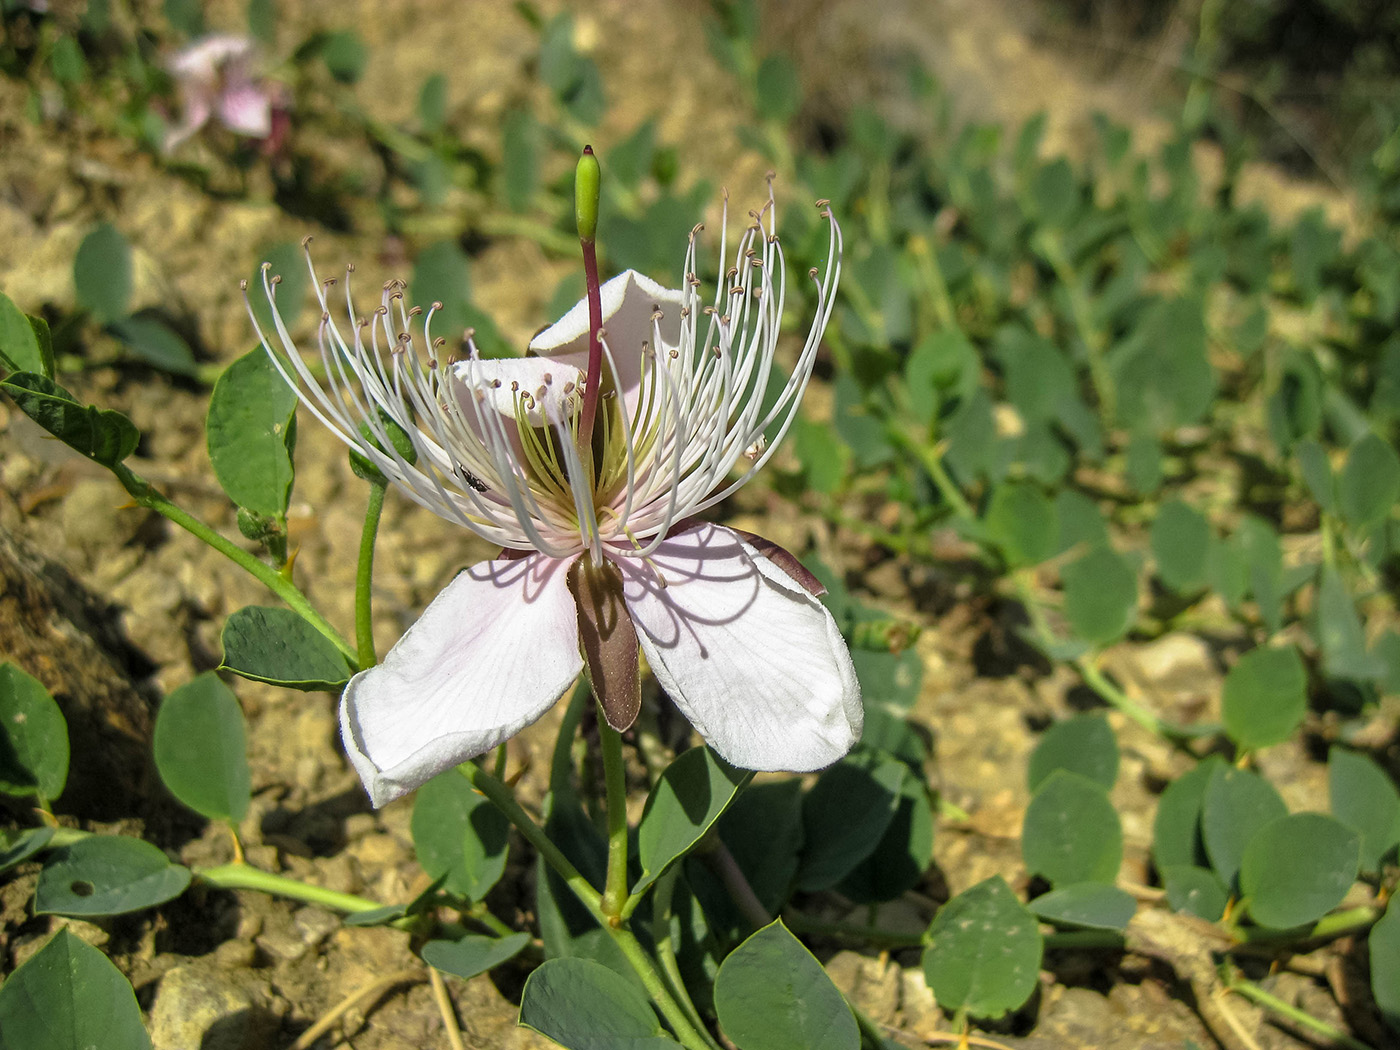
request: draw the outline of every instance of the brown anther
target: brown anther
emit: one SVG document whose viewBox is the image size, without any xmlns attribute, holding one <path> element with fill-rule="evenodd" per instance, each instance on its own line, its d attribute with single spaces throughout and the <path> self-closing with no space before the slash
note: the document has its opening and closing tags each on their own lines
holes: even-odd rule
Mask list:
<svg viewBox="0 0 1400 1050">
<path fill-rule="evenodd" d="M 305 250 L 313 242 L 313 235 L 308 234 L 303 237 L 299 245 Z"/>
<path fill-rule="evenodd" d="M 492 380 L 492 385 L 493 389 L 502 387 L 502 382 L 500 379 Z"/>
<path fill-rule="evenodd" d="M 819 270 L 815 267 L 809 268 L 809 277 L 816 279 L 818 276 Z"/>
<path fill-rule="evenodd" d="M 704 228 L 704 223 L 697 223 L 690 232 L 690 237 L 693 238 L 697 236 Z"/>
<path fill-rule="evenodd" d="M 518 381 L 511 381 L 511 392 L 515 393 L 519 392 L 519 385 Z"/>
<path fill-rule="evenodd" d="M 248 288 L 248 281 L 245 279 L 241 279 L 239 283 L 240 290 L 246 292 Z"/>
<path fill-rule="evenodd" d="M 446 345 L 446 341 L 445 337 L 436 337 L 432 342 L 431 348 L 434 350 L 438 350 Z"/>
<path fill-rule="evenodd" d="M 552 384 L 553 378 L 552 373 L 546 372 L 543 376 L 543 381 L 546 386 Z"/>
<path fill-rule="evenodd" d="M 464 330 L 463 337 L 463 341 L 470 342 L 474 339 L 475 333 L 475 327 L 469 327 Z"/>
<path fill-rule="evenodd" d="M 423 312 L 423 307 L 415 305 L 409 309 L 408 314 L 409 317 L 415 317 L 421 315 Z"/>
<path fill-rule="evenodd" d="M 283 279 L 281 275 L 278 274 L 273 276 L 270 280 L 270 284 L 275 287 L 281 283 Z"/>
<path fill-rule="evenodd" d="M 664 312 L 658 307 L 654 309 L 650 319 L 656 322 L 658 322 L 664 319 Z"/>
<path fill-rule="evenodd" d="M 738 277 L 738 267 L 731 266 L 726 272 L 726 278 L 731 281 Z"/>
<path fill-rule="evenodd" d="M 323 324 L 329 323 L 331 319 L 329 312 L 323 312 L 321 320 Z"/>
<path fill-rule="evenodd" d="M 817 208 L 822 209 L 829 207 L 830 203 L 830 199 L 822 198 L 816 201 L 815 204 Z"/>
<path fill-rule="evenodd" d="M 323 281 L 323 288 L 329 289 L 333 287 L 338 283 L 338 279 L 334 277 L 330 277 Z"/>
<path fill-rule="evenodd" d="M 745 290 L 742 285 L 737 285 L 731 288 L 729 294 L 733 295 L 737 295 L 742 294 Z"/>
<path fill-rule="evenodd" d="M 438 367 L 438 362 L 436 358 L 430 358 L 427 363 L 430 370 L 436 370 Z"/>
<path fill-rule="evenodd" d="M 681 307 L 681 318 L 686 319 L 690 317 L 691 311 L 688 306 Z"/>
<path fill-rule="evenodd" d="M 260 270 L 265 274 L 271 270 L 272 264 L 266 261 L 261 264 Z"/>
<path fill-rule="evenodd" d="M 731 323 L 731 319 L 730 315 L 726 314 L 720 317 L 720 322 L 721 326 L 727 326 Z"/>
<path fill-rule="evenodd" d="M 381 317 L 387 316 L 389 312 L 388 307 L 385 305 L 381 304 L 374 312 L 376 316 Z"/>
<path fill-rule="evenodd" d="M 677 348 L 673 348 L 668 352 L 668 357 L 672 360 L 677 360 L 679 357 L 679 351 Z"/>
</svg>

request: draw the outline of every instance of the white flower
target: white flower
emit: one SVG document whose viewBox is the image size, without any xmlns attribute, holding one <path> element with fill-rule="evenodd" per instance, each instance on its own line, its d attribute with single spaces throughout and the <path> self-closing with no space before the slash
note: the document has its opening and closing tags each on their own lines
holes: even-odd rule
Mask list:
<svg viewBox="0 0 1400 1050">
<path fill-rule="evenodd" d="M 323 313 L 319 331 L 324 383 L 312 377 L 275 310 L 276 279 L 264 279 L 282 355 L 259 328 L 264 344 L 306 407 L 414 501 L 504 547 L 501 557 L 465 569 L 444 589 L 380 664 L 353 677 L 341 699 L 344 746 L 376 806 L 393 800 L 445 769 L 485 752 L 536 720 L 569 689 L 587 664 L 611 723 L 622 728 L 634 718 L 637 645 L 660 683 L 712 748 L 734 765 L 750 769 L 806 771 L 829 765 L 853 747 L 862 726 L 861 696 L 846 645 L 810 577 L 790 555 L 754 536 L 691 519 L 737 490 L 769 459 L 796 415 L 832 305 L 840 269 L 841 231 L 831 221 L 828 267 L 816 282 L 817 312 L 790 376 L 779 384 L 774 362 L 784 304 L 785 274 L 770 203 L 740 238 L 712 303 L 701 301 L 696 270 L 697 225 L 686 248 L 684 289 L 671 291 L 630 270 L 601 286 L 605 369 L 592 442 L 579 436 L 588 359 L 589 323 L 586 299 L 532 341 L 525 359 L 482 360 L 469 336 L 461 360 L 428 335 L 433 312 L 406 308 L 400 282 L 385 284 L 379 308 L 367 320 L 356 316 L 346 279 L 343 306 L 332 306 L 333 280 L 317 287 Z M 409 437 L 413 456 L 397 448 L 387 419 Z"/>
</svg>

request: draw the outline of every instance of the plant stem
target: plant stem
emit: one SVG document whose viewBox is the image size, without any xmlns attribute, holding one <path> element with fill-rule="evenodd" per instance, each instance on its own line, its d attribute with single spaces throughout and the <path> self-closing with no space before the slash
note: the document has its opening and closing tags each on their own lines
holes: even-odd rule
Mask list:
<svg viewBox="0 0 1400 1050">
<path fill-rule="evenodd" d="M 1282 930 L 1248 927 L 1235 929 L 1233 933 L 1240 945 L 1266 945 L 1274 943 L 1294 943 L 1317 940 L 1328 940 L 1363 930 L 1377 922 L 1384 913 L 1384 907 L 1364 905 L 1325 915 L 1309 928 Z"/>
<path fill-rule="evenodd" d="M 598 721 L 604 770 L 608 855 L 605 887 L 601 902 L 601 910 L 611 924 L 618 924 L 629 895 L 627 876 L 628 858 L 628 836 L 626 800 L 625 762 L 623 754 L 621 734 L 608 723 L 599 704 Z"/>
<path fill-rule="evenodd" d="M 652 999 L 682 1044 L 694 1050 L 713 1050 L 713 1046 L 691 1021 L 670 991 L 656 966 L 626 925 L 605 914 L 602 908 L 602 897 L 548 837 L 544 830 L 520 805 L 509 787 L 471 762 L 457 767 L 474 787 L 498 808 L 564 881 L 612 939 L 637 974 Z"/>
<path fill-rule="evenodd" d="M 584 401 L 580 416 L 579 431 L 580 452 L 591 450 L 595 419 L 602 386 L 602 352 L 600 338 L 602 319 L 599 276 L 595 241 L 582 239 L 581 243 L 585 274 L 587 299 L 589 308 L 589 352 Z"/>
<path fill-rule="evenodd" d="M 927 473 L 946 502 L 958 517 L 970 522 L 975 521 L 977 516 L 973 509 L 944 468 L 937 448 L 931 447 L 924 442 L 912 439 L 895 428 L 887 428 L 887 434 L 893 442 L 913 454 Z"/>
<path fill-rule="evenodd" d="M 1132 699 L 1106 676 L 1088 657 L 1079 657 L 1073 663 L 1085 681 L 1101 698 L 1146 729 L 1178 743 L 1213 735 L 1219 732 L 1220 726 L 1212 724 L 1185 726 L 1162 719 Z"/>
<path fill-rule="evenodd" d="M 1258 986 L 1244 979 L 1237 979 L 1229 982 L 1226 988 L 1320 1035 L 1349 1050 L 1373 1050 L 1370 1046 L 1350 1036 L 1321 1020 L 1274 996 Z"/>
<path fill-rule="evenodd" d="M 155 511 L 193 535 L 235 563 L 265 585 L 333 644 L 351 661 L 356 660 L 356 651 L 312 605 L 304 594 L 279 572 L 225 538 L 205 523 L 174 504 L 151 485 L 119 462 L 110 469 L 137 504 Z"/>
<path fill-rule="evenodd" d="M 1079 276 L 1075 273 L 1058 234 L 1043 230 L 1036 240 L 1036 245 L 1065 289 L 1074 326 L 1085 348 L 1091 383 L 1097 395 L 1102 422 L 1106 428 L 1111 428 L 1116 418 L 1116 387 L 1104 357 L 1106 337 L 1094 324 L 1090 302 Z"/>
<path fill-rule="evenodd" d="M 371 590 L 375 543 L 385 497 L 386 486 L 378 481 L 371 482 L 360 548 L 356 579 L 355 611 L 356 615 L 356 637 L 360 669 L 372 668 L 377 662 L 372 629 L 371 606 Z"/>
<path fill-rule="evenodd" d="M 656 955 L 663 973 L 688 1016 L 700 1032 L 704 1034 L 703 1022 L 686 988 L 672 943 L 670 923 L 671 919 L 671 903 L 674 887 L 680 871 L 680 864 L 672 866 L 657 879 L 652 892 L 652 932 Z M 706 1038 L 717 1050 L 719 1046 Z"/>
<path fill-rule="evenodd" d="M 305 902 L 348 914 L 367 912 L 383 907 L 379 903 L 357 896 L 307 884 L 285 876 L 262 871 L 247 864 L 237 862 L 210 868 L 193 870 L 194 877 L 205 884 L 223 889 L 250 889 Z"/>
</svg>

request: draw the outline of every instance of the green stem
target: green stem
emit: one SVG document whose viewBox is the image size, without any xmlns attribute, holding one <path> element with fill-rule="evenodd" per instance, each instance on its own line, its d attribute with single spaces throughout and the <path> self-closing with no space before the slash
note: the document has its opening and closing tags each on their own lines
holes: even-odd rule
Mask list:
<svg viewBox="0 0 1400 1050">
<path fill-rule="evenodd" d="M 1221 727 L 1212 723 L 1192 726 L 1182 725 L 1160 718 L 1132 699 L 1116 685 L 1087 657 L 1079 657 L 1074 661 L 1074 665 L 1086 683 L 1106 702 L 1148 730 L 1174 742 L 1180 743 L 1217 734 Z"/>
<path fill-rule="evenodd" d="M 310 885 L 288 877 L 262 871 L 247 864 L 237 862 L 210 868 L 193 870 L 194 877 L 205 884 L 222 889 L 250 889 L 305 902 L 348 914 L 362 913 L 380 908 L 381 904 L 354 895 Z"/>
<path fill-rule="evenodd" d="M 1280 930 L 1252 927 L 1238 928 L 1232 932 L 1240 945 L 1266 945 L 1276 943 L 1296 943 L 1308 941 L 1328 940 L 1364 930 L 1378 921 L 1384 913 L 1385 908 L 1374 906 L 1359 906 L 1324 916 L 1309 928 Z"/>
<path fill-rule="evenodd" d="M 706 1037 L 695 1027 L 668 988 L 663 978 L 636 938 L 616 917 L 610 918 L 603 912 L 601 896 L 554 844 L 544 831 L 519 804 L 509 787 L 470 761 L 458 767 L 475 788 L 498 808 L 564 881 L 612 939 L 634 970 L 680 1041 L 692 1050 L 713 1050 Z"/>
<path fill-rule="evenodd" d="M 621 734 L 607 723 L 600 704 L 598 720 L 604 769 L 608 847 L 607 873 L 601 907 L 604 915 L 614 922 L 620 917 L 629 895 L 627 878 L 628 856 L 628 834 L 626 804 L 625 762 L 623 754 Z"/>
<path fill-rule="evenodd" d="M 1085 347 L 1091 383 L 1098 397 L 1100 412 L 1105 426 L 1111 426 L 1116 418 L 1116 388 L 1104 356 L 1106 337 L 1093 323 L 1090 301 L 1078 276 L 1074 271 L 1058 236 L 1047 231 L 1036 239 L 1036 244 L 1064 288 L 1069 301 L 1071 315 L 1076 331 Z"/>
<path fill-rule="evenodd" d="M 153 510 L 187 531 L 238 565 L 266 586 L 331 642 L 351 661 L 356 660 L 356 651 L 312 605 L 304 594 L 279 572 L 219 534 L 209 526 L 174 504 L 156 489 L 121 463 L 110 468 L 137 505 Z"/>
<path fill-rule="evenodd" d="M 355 605 L 358 658 L 361 670 L 372 667 L 378 662 L 373 637 L 371 611 L 371 589 L 375 543 L 386 492 L 385 484 L 375 481 L 371 483 L 360 547 L 356 579 Z"/>
<path fill-rule="evenodd" d="M 940 325 L 945 329 L 951 330 L 959 328 L 955 309 L 934 247 L 921 234 L 910 238 L 908 247 L 914 259 L 917 271 L 924 284 L 928 300 L 932 304 Z"/>
<path fill-rule="evenodd" d="M 674 887 L 680 871 L 680 864 L 675 864 L 657 879 L 652 892 L 652 933 L 656 956 L 663 972 L 678 1000 L 692 1022 L 714 1048 L 719 1050 L 718 1044 L 708 1038 L 702 1020 L 687 991 L 672 942 L 671 931 L 671 903 Z"/>
<path fill-rule="evenodd" d="M 1236 979 L 1225 985 L 1228 989 L 1324 1037 L 1349 1050 L 1373 1050 L 1370 1046 L 1350 1036 L 1325 1022 L 1274 996 L 1258 986 L 1244 979 Z"/>
<path fill-rule="evenodd" d="M 969 503 L 947 473 L 936 448 L 931 447 L 924 442 L 914 440 L 894 428 L 887 428 L 887 434 L 893 442 L 915 455 L 946 502 L 960 518 L 970 522 L 975 521 L 977 516 Z"/>
</svg>

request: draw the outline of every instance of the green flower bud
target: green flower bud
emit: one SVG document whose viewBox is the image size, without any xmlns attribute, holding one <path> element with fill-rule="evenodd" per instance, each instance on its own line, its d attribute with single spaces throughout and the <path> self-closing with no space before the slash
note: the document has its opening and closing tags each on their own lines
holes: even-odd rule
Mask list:
<svg viewBox="0 0 1400 1050">
<path fill-rule="evenodd" d="M 600 192 L 600 168 L 591 146 L 586 146 L 576 168 L 576 217 L 579 236 L 583 242 L 590 243 L 595 240 L 597 230 Z"/>
</svg>

